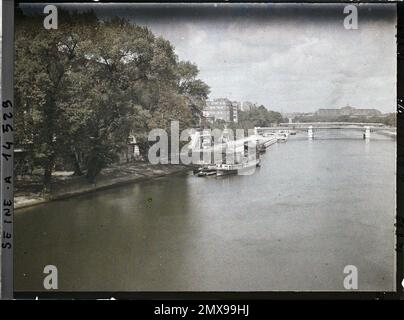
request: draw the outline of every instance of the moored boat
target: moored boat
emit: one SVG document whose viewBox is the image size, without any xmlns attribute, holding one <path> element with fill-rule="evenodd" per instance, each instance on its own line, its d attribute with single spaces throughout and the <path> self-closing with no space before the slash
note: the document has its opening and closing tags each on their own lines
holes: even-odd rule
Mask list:
<svg viewBox="0 0 404 320">
<path fill-rule="evenodd" d="M 277 138 L 275 134 L 271 133 L 267 133 L 263 135 L 257 135 L 257 146 L 258 150 L 260 153 L 264 153 L 268 147 L 277 142 Z"/>
<path fill-rule="evenodd" d="M 214 165 L 206 165 L 204 166 L 197 168 L 199 169 L 194 170 L 194 175 L 198 176 L 199 177 L 203 177 L 213 175 L 217 174 L 216 173 L 216 166 Z"/>
<path fill-rule="evenodd" d="M 277 142 L 277 138 L 274 136 L 270 137 L 268 137 L 268 138 L 264 143 L 265 148 L 267 148 L 273 144 Z"/>
<path fill-rule="evenodd" d="M 203 177 L 216 175 L 216 171 L 201 171 L 197 173 L 196 176 L 199 177 Z"/>
<path fill-rule="evenodd" d="M 255 160 L 250 160 L 246 162 L 237 164 L 221 164 L 217 165 L 217 169 L 216 174 L 217 176 L 221 176 L 235 174 L 246 175 L 250 170 L 252 174 L 254 169 L 260 165 L 261 160 L 259 159 L 253 159 Z"/>
<path fill-rule="evenodd" d="M 283 131 L 279 131 L 277 134 L 277 137 L 278 141 L 282 142 L 286 142 L 288 138 L 288 133 L 287 133 Z"/>
</svg>

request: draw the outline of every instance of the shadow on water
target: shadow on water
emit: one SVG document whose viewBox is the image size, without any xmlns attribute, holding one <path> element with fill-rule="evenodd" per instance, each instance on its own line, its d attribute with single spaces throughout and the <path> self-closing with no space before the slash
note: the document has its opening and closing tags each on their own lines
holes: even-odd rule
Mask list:
<svg viewBox="0 0 404 320">
<path fill-rule="evenodd" d="M 154 290 L 168 288 L 174 283 L 180 283 L 181 279 L 176 279 L 176 274 L 180 274 L 182 260 L 187 250 L 187 237 L 181 236 L 190 229 L 188 216 L 189 206 L 187 191 L 186 177 L 171 177 L 145 182 L 122 188 L 100 192 L 77 198 L 53 202 L 42 206 L 19 210 L 16 215 L 16 247 L 22 250 L 16 250 L 16 269 L 15 274 L 17 290 L 42 290 L 43 270 L 45 265 L 52 264 L 57 266 L 60 275 L 59 284 L 61 290 L 127 290 L 135 288 L 139 290 Z"/>
</svg>

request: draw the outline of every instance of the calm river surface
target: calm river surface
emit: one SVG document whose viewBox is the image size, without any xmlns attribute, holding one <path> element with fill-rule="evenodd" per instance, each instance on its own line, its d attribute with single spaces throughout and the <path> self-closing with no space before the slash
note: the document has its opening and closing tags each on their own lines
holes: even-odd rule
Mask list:
<svg viewBox="0 0 404 320">
<path fill-rule="evenodd" d="M 152 291 L 156 290 L 209 291 L 343 290 L 344 266 L 355 265 L 358 269 L 359 290 L 393 290 L 395 269 L 394 241 L 396 140 L 373 134 L 369 143 L 361 139 L 361 133 L 322 132 L 316 134 L 316 139 L 309 142 L 304 134 L 290 137 L 289 142 L 272 145 L 263 157 L 262 165 L 252 176 L 237 176 L 198 178 L 188 174 L 176 175 L 15 211 L 15 289 L 19 291 L 43 290 L 44 265 L 57 265 L 59 276 L 59 290 L 112 291 Z"/>
</svg>

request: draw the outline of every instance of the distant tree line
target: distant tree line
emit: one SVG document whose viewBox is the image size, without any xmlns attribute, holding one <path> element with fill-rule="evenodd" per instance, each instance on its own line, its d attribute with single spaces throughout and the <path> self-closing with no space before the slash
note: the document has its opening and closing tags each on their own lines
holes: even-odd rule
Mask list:
<svg viewBox="0 0 404 320">
<path fill-rule="evenodd" d="M 250 110 L 246 111 L 238 111 L 238 123 L 227 123 L 223 120 L 216 120 L 214 123 L 210 122 L 206 119 L 202 119 L 201 127 L 213 129 L 222 129 L 226 128 L 234 130 L 239 129 L 244 129 L 246 136 L 249 129 L 254 129 L 254 127 L 268 127 L 273 125 L 277 125 L 282 122 L 287 122 L 287 119 L 283 119 L 281 113 L 274 111 L 269 110 L 263 105 L 258 106 L 252 106 Z"/>
<path fill-rule="evenodd" d="M 282 117 L 281 113 L 274 111 L 268 110 L 265 106 L 261 105 L 257 107 L 253 106 L 249 111 L 239 111 L 238 118 L 238 123 L 241 128 L 249 129 L 256 127 L 269 127 L 273 125 L 276 125 L 284 121 L 283 117 Z"/>
<path fill-rule="evenodd" d="M 60 163 L 73 169 L 76 175 L 86 174 L 89 180 L 93 181 L 103 168 L 117 160 L 117 155 L 127 144 L 129 135 L 133 134 L 136 138 L 142 153 L 146 155 L 149 144 L 147 134 L 153 127 L 169 130 L 172 119 L 179 121 L 181 130 L 198 124 L 200 115 L 209 93 L 209 87 L 198 78 L 199 71 L 196 65 L 178 59 L 170 42 L 155 35 L 146 27 L 136 25 L 126 20 L 117 18 L 101 22 L 93 12 L 76 13 L 59 10 L 58 30 L 45 30 L 42 15 L 25 15 L 21 12 L 16 13 L 15 52 L 15 87 L 16 123 L 15 143 L 26 151 L 26 160 L 30 166 L 42 168 L 44 189 L 48 189 L 55 166 Z"/>
</svg>

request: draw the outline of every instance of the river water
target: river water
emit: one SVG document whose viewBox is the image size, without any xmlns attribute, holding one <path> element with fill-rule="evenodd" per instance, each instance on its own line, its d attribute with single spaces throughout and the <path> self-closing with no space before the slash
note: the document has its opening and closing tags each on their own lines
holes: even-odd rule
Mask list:
<svg viewBox="0 0 404 320">
<path fill-rule="evenodd" d="M 318 132 L 312 142 L 303 134 L 291 136 L 288 142 L 272 145 L 263 157 L 261 166 L 252 176 L 235 176 L 198 178 L 189 173 L 166 177 L 20 210 L 15 212 L 15 290 L 20 291 L 43 290 L 44 265 L 55 265 L 58 269 L 59 291 L 82 291 L 212 291 L 343 290 L 344 266 L 351 265 L 357 266 L 359 290 L 393 290 L 395 279 L 395 241 L 394 234 L 396 141 L 373 133 L 369 143 L 362 139 L 362 132 Z"/>
</svg>

